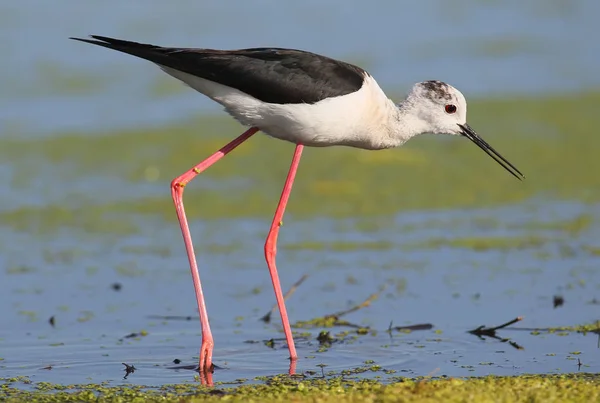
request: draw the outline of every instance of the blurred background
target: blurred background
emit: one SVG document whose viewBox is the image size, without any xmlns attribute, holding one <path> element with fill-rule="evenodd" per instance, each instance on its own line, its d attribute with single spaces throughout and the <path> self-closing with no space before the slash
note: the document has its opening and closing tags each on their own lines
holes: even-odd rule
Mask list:
<svg viewBox="0 0 600 403">
<path fill-rule="evenodd" d="M 412 5 L 388 2 L 376 6 L 363 2 L 329 2 L 309 1 L 283 6 L 267 1 L 249 3 L 184 1 L 175 7 L 159 1 L 113 5 L 65 1 L 60 7 L 44 1 L 6 2 L 2 5 L 3 64 L 1 109 L 2 129 L 19 136 L 68 130 L 87 130 L 100 131 L 172 123 L 202 113 L 215 113 L 220 107 L 188 90 L 147 63 L 67 40 L 69 36 L 104 35 L 167 46 L 221 48 L 228 49 L 264 46 L 290 47 L 314 51 L 359 64 L 370 71 L 388 92 L 401 96 L 414 82 L 432 78 L 449 81 L 471 97 L 575 92 L 600 84 L 597 71 L 599 57 L 593 46 L 597 31 L 594 20 L 599 8 L 593 1 L 532 1 L 525 4 L 514 2 L 461 0 L 457 2 L 427 1 Z"/>
<path fill-rule="evenodd" d="M 432 372 L 454 376 L 576 371 L 575 357 L 580 358 L 589 372 L 599 371 L 595 334 L 564 330 L 566 337 L 513 330 L 503 335 L 517 341 L 524 351 L 493 339 L 481 340 L 464 332 L 483 324 L 494 325 L 524 314 L 528 328 L 594 324 L 598 319 L 600 246 L 599 167 L 600 53 L 598 49 L 600 3 L 590 0 L 363 2 L 348 1 L 256 2 L 213 1 L 142 2 L 31 1 L 0 3 L 0 253 L 0 377 L 26 375 L 35 381 L 170 383 L 193 379 L 193 372 L 168 369 L 174 358 L 193 365 L 200 342 L 193 290 L 183 246 L 169 192 L 170 181 L 244 130 L 215 104 L 165 74 L 146 61 L 67 39 L 95 34 L 166 46 L 224 48 L 275 46 L 309 50 L 366 67 L 392 99 L 400 100 L 414 82 L 432 79 L 444 80 L 460 89 L 469 101 L 469 123 L 528 177 L 521 184 L 465 140 L 424 136 L 397 150 L 373 152 L 340 148 L 306 150 L 280 237 L 278 264 L 284 289 L 306 273 L 309 277 L 287 304 L 292 320 L 306 320 L 350 307 L 387 285 L 377 301 L 347 319 L 379 331 L 351 344 L 340 343 L 322 353 L 312 337 L 299 340 L 300 372 L 324 363 L 332 370 L 343 370 L 371 360 L 385 368 L 416 376 Z M 215 363 L 231 370 L 216 372 L 215 381 L 285 373 L 287 350 L 281 341 L 269 349 L 261 341 L 281 337 L 276 316 L 268 326 L 258 320 L 275 303 L 261 250 L 294 148 L 290 145 L 257 135 L 186 188 L 186 201 L 216 342 Z M 389 337 L 384 331 L 390 325 L 433 323 L 434 329 Z M 121 362 L 133 363 L 141 370 L 122 382 Z M 167 318 L 193 316 L 190 321 Z M 565 302 L 555 308 L 556 296 Z"/>
</svg>

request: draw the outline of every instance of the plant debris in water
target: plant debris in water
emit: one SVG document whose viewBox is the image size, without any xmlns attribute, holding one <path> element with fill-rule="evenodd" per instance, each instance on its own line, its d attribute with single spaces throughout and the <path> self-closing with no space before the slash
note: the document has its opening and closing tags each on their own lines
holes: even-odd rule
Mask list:
<svg viewBox="0 0 600 403">
<path fill-rule="evenodd" d="M 123 379 L 127 379 L 130 374 L 133 374 L 136 370 L 135 366 L 124 363 L 121 363 L 126 367 L 124 368 L 125 374 L 123 378 Z"/>
<path fill-rule="evenodd" d="M 308 274 L 304 274 L 298 281 L 296 281 L 284 295 L 284 301 L 287 301 L 291 296 L 304 281 L 308 278 Z M 266 314 L 259 320 L 261 320 L 266 323 L 270 323 L 271 319 L 271 315 L 277 310 L 277 304 L 274 304 L 270 311 Z"/>
<path fill-rule="evenodd" d="M 482 340 L 486 337 L 496 339 L 502 342 L 507 342 L 513 347 L 520 350 L 524 348 L 515 342 L 510 340 L 509 338 L 502 338 L 496 335 L 496 331 L 507 327 L 522 320 L 524 317 L 518 317 L 498 326 L 492 327 L 486 327 L 482 325 L 472 330 L 469 330 L 468 333 L 478 336 Z"/>
<path fill-rule="evenodd" d="M 134 332 L 126 335 L 122 338 L 118 340 L 121 342 L 125 339 L 138 338 L 144 337 L 148 335 L 148 332 L 145 330 L 143 330 L 139 332 Z"/>
</svg>

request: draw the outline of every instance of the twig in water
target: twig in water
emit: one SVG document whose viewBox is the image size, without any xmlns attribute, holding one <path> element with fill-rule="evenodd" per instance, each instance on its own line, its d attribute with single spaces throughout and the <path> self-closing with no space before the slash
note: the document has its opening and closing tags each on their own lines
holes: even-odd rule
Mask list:
<svg viewBox="0 0 600 403">
<path fill-rule="evenodd" d="M 496 335 L 496 331 L 511 325 L 522 320 L 523 319 L 522 315 L 512 320 L 501 325 L 495 327 L 487 328 L 483 325 L 478 327 L 474 329 L 467 332 L 478 336 L 482 336 L 495 337 Z"/>
<path fill-rule="evenodd" d="M 386 283 L 380 287 L 379 291 L 371 295 L 364 301 L 346 310 L 326 315 L 306 321 L 299 321 L 294 323 L 293 327 L 298 328 L 307 329 L 323 327 L 329 328 L 334 327 L 346 327 L 355 328 L 359 334 L 367 334 L 371 330 L 369 326 L 360 325 L 354 324 L 340 318 L 340 317 L 357 311 L 363 308 L 370 306 L 371 303 L 378 298 L 381 293 L 386 289 Z M 419 324 L 407 326 L 399 326 L 393 327 L 393 323 L 391 321 L 387 331 L 391 338 L 393 330 L 400 331 L 430 330 L 434 326 L 428 323 L 424 324 Z"/>
<path fill-rule="evenodd" d="M 125 370 L 125 375 L 123 379 L 127 379 L 127 378 L 130 374 L 134 373 L 136 369 L 134 366 L 135 365 L 129 365 L 125 363 L 121 363 L 125 366 L 124 372 Z"/>
<path fill-rule="evenodd" d="M 333 318 L 338 319 L 342 316 L 355 312 L 363 308 L 370 306 L 371 303 L 378 298 L 380 294 L 384 291 L 388 284 L 383 284 L 383 286 L 375 293 L 371 295 L 365 300 L 359 304 L 356 305 L 346 310 L 323 316 L 326 318 Z"/>
<path fill-rule="evenodd" d="M 321 368 L 322 374 L 322 378 L 325 378 L 324 369 L 327 365 L 328 364 L 317 364 L 316 366 Z"/>
<path fill-rule="evenodd" d="M 426 324 L 419 324 L 404 326 L 397 326 L 390 329 L 388 330 L 405 331 L 413 331 L 428 330 L 432 329 L 435 325 L 428 323 L 424 323 Z"/>
<path fill-rule="evenodd" d="M 553 306 L 556 310 L 556 308 L 561 306 L 564 305 L 565 302 L 564 297 L 557 295 L 556 294 L 553 298 Z"/>
<path fill-rule="evenodd" d="M 417 382 L 418 384 L 419 385 L 420 385 L 425 382 L 430 381 L 436 373 L 440 371 L 440 368 L 438 367 L 433 370 L 424 377 Z"/>
<path fill-rule="evenodd" d="M 147 318 L 167 321 L 168 320 L 175 320 L 190 321 L 193 319 L 199 318 L 198 317 L 174 315 L 148 315 Z"/>
<path fill-rule="evenodd" d="M 393 326 L 393 321 L 390 321 L 389 327 L 386 331 L 390 336 L 391 339 L 393 339 L 393 331 L 406 332 L 417 331 L 428 330 L 433 329 L 434 325 L 430 323 L 417 324 L 413 325 L 401 326 Z"/>
<path fill-rule="evenodd" d="M 518 317 L 514 319 L 501 325 L 495 327 L 487 328 L 484 326 L 479 326 L 478 328 L 468 331 L 468 333 L 478 336 L 480 339 L 484 339 L 484 337 L 489 337 L 500 341 L 501 342 L 507 342 L 514 348 L 519 350 L 523 350 L 524 348 L 515 342 L 510 340 L 509 338 L 502 338 L 496 335 L 496 331 L 503 328 L 507 327 L 517 322 L 521 321 L 524 317 Z"/>
<path fill-rule="evenodd" d="M 284 301 L 286 301 L 306 279 L 308 276 L 308 274 L 304 274 L 297 282 L 293 284 L 291 288 L 284 294 Z M 259 320 L 261 320 L 266 323 L 270 323 L 271 319 L 271 315 L 277 310 L 277 304 L 274 304 L 270 311 L 266 314 Z"/>
<path fill-rule="evenodd" d="M 379 288 L 379 291 L 371 295 L 364 301 L 346 310 L 322 316 L 323 317 L 316 318 L 306 322 L 296 322 L 294 326 L 302 328 L 327 327 L 349 327 L 354 328 L 363 333 L 367 333 L 371 329 L 367 326 L 356 325 L 340 318 L 340 317 L 357 311 L 370 305 L 373 301 L 377 299 L 381 293 L 385 290 L 386 284 Z"/>
<path fill-rule="evenodd" d="M 393 342 L 393 320 L 391 320 L 389 324 L 388 329 L 386 331 L 388 334 L 390 338 L 390 341 Z"/>
</svg>

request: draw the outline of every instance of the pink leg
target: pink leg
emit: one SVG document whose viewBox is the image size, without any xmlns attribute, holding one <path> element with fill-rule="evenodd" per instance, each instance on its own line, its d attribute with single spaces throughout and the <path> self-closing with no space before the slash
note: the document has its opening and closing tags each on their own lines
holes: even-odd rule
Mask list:
<svg viewBox="0 0 600 403">
<path fill-rule="evenodd" d="M 290 356 L 290 360 L 294 363 L 297 359 L 297 355 L 287 313 L 275 262 L 277 247 L 276 247 L 278 235 L 287 202 L 288 202 L 304 145 L 298 144 L 295 149 L 291 164 L 279 202 L 275 213 L 274 218 L 265 243 L 264 250 L 267 263 L 275 293 L 278 306 L 280 312 L 285 335 L 289 350 Z M 289 370 L 292 371 L 292 366 Z"/>
<path fill-rule="evenodd" d="M 241 135 L 223 147 L 218 151 L 180 176 L 174 179 L 171 184 L 171 192 L 174 202 L 184 241 L 189 262 L 195 290 L 202 331 L 202 343 L 200 351 L 199 371 L 201 375 L 206 372 L 212 372 L 212 354 L 214 343 L 210 327 L 202 289 L 192 241 L 183 203 L 183 194 L 185 186 L 195 177 L 240 145 L 260 129 L 254 127 L 249 129 Z"/>
</svg>

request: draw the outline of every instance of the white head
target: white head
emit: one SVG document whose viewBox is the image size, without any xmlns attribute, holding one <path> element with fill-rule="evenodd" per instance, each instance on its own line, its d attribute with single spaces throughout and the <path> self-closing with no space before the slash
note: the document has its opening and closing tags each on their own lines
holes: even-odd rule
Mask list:
<svg viewBox="0 0 600 403">
<path fill-rule="evenodd" d="M 407 122 L 409 137 L 425 133 L 460 135 L 466 137 L 473 142 L 513 175 L 519 179 L 524 177 L 522 173 L 497 152 L 474 131 L 467 123 L 467 104 L 464 95 L 454 87 L 441 81 L 430 80 L 415 84 L 405 101 L 399 105 L 402 118 Z"/>
<path fill-rule="evenodd" d="M 406 100 L 402 105 L 406 108 L 411 117 L 417 121 L 419 126 L 423 133 L 446 134 L 454 134 L 458 135 L 462 134 L 462 129 L 458 126 L 466 124 L 467 107 L 466 99 L 460 91 L 450 85 L 440 81 L 435 81 L 431 80 L 418 83 L 414 85 Z"/>
</svg>

